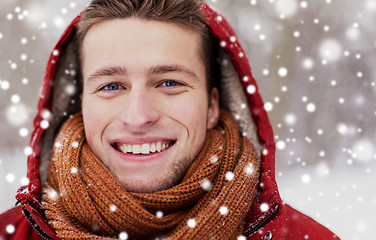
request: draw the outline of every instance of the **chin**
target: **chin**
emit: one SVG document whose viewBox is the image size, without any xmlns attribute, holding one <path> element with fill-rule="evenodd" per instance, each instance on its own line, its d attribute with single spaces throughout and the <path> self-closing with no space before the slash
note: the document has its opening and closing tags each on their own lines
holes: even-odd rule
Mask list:
<svg viewBox="0 0 376 240">
<path fill-rule="evenodd" d="M 127 192 L 144 193 L 151 193 L 160 191 L 165 190 L 170 188 L 175 184 L 162 183 L 154 181 L 147 181 L 139 180 L 135 180 L 131 182 L 125 182 L 121 183 L 125 190 L 129 191 Z"/>
<path fill-rule="evenodd" d="M 166 174 L 162 176 L 150 177 L 148 177 L 140 178 L 140 176 L 136 179 L 134 178 L 121 181 L 119 181 L 126 191 L 130 192 L 141 193 L 151 193 L 169 189 L 176 185 L 180 183 L 182 177 L 185 173 L 185 171 L 182 171 L 178 173 L 173 171 L 172 171 L 168 174 Z"/>
</svg>

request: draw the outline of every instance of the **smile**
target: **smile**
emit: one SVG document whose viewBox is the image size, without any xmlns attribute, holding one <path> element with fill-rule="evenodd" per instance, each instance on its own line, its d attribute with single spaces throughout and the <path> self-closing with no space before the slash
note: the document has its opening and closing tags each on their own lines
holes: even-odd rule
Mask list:
<svg viewBox="0 0 376 240">
<path fill-rule="evenodd" d="M 144 154 L 142 155 L 152 154 L 157 152 L 161 152 L 171 147 L 175 142 L 173 141 L 157 141 L 157 142 L 138 144 L 126 144 L 116 143 L 116 146 L 115 144 L 117 150 L 123 153 L 128 153 L 137 155 Z"/>
</svg>

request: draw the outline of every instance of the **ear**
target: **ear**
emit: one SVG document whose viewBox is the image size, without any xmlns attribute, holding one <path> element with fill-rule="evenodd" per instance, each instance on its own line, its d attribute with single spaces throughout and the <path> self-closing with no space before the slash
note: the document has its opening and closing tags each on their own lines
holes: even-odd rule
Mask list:
<svg viewBox="0 0 376 240">
<path fill-rule="evenodd" d="M 214 128 L 217 125 L 219 118 L 220 111 L 219 106 L 219 93 L 217 88 L 213 88 L 209 99 L 210 102 L 208 112 L 208 119 L 207 128 L 210 129 Z"/>
</svg>

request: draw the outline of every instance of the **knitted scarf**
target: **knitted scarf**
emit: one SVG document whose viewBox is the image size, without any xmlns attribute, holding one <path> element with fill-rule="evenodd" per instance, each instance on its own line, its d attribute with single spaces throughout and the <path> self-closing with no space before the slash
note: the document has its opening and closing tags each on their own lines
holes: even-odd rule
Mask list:
<svg viewBox="0 0 376 240">
<path fill-rule="evenodd" d="M 256 153 L 251 143 L 245 138 L 241 137 L 236 123 L 231 114 L 221 109 L 220 122 L 216 128 L 208 131 L 202 150 L 187 171 L 181 182 L 169 189 L 152 193 L 134 193 L 126 191 L 101 162 L 93 153 L 85 140 L 84 127 L 81 113 L 75 115 L 64 123 L 56 138 L 51 158 L 48 179 L 43 192 L 43 201 L 46 217 L 57 233 L 63 239 L 215 239 L 235 239 L 242 234 L 244 219 L 256 194 L 259 174 L 259 165 Z"/>
</svg>

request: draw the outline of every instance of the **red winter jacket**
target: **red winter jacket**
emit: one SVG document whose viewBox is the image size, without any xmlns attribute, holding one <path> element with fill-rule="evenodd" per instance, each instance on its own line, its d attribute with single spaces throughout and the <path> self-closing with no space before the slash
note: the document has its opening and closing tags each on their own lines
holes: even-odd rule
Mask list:
<svg viewBox="0 0 376 240">
<path fill-rule="evenodd" d="M 275 146 L 273 132 L 256 83 L 252 75 L 248 60 L 236 37 L 234 32 L 226 20 L 205 4 L 202 8 L 207 17 L 207 23 L 212 33 L 218 40 L 223 50 L 231 60 L 233 68 L 236 72 L 235 80 L 245 101 L 252 116 L 251 120 L 255 127 L 255 134 L 260 146 L 260 182 L 258 194 L 246 216 L 243 234 L 247 240 L 271 240 L 279 240 L 283 239 L 290 240 L 298 239 L 321 240 L 339 239 L 336 235 L 315 221 L 282 202 L 275 179 Z M 40 176 L 41 156 L 43 151 L 42 147 L 47 141 L 54 142 L 46 136 L 45 131 L 39 124 L 46 118 L 46 113 L 57 111 L 54 106 L 54 93 L 51 85 L 56 87 L 59 69 L 64 61 L 63 56 L 68 51 L 68 47 L 75 35 L 76 28 L 81 16 L 77 16 L 70 24 L 55 47 L 50 57 L 47 67 L 42 91 L 38 106 L 38 112 L 34 120 L 34 130 L 32 134 L 30 145 L 34 153 L 28 157 L 28 170 L 29 186 L 20 189 L 16 197 L 18 206 L 0 215 L 0 240 L 23 240 L 60 239 L 43 216 L 43 206 L 41 202 L 41 195 L 42 181 Z M 51 129 L 53 124 L 49 124 Z"/>
</svg>

